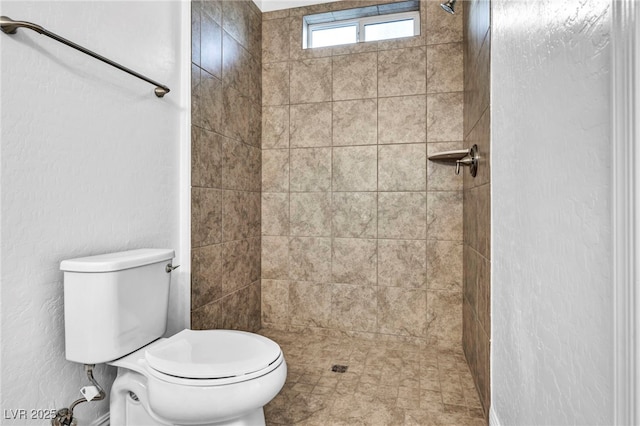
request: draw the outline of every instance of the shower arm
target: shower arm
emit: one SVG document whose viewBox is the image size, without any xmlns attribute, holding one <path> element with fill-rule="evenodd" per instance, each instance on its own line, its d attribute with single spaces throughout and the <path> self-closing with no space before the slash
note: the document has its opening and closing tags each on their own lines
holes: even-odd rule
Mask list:
<svg viewBox="0 0 640 426">
<path fill-rule="evenodd" d="M 6 16 L 0 16 L 0 29 L 6 34 L 15 34 L 18 28 L 25 28 L 30 29 L 38 33 L 46 36 L 75 49 L 92 57 L 110 65 L 138 78 L 156 86 L 154 92 L 156 96 L 161 98 L 171 90 L 168 87 L 111 60 L 60 36 L 47 30 L 41 26 L 30 22 L 20 21 L 15 21 Z"/>
</svg>

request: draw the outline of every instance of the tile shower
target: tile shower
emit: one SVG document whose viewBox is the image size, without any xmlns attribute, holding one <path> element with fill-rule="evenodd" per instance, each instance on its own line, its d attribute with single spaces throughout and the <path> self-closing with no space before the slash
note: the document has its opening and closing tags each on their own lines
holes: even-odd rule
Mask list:
<svg viewBox="0 0 640 426">
<path fill-rule="evenodd" d="M 464 81 L 463 14 L 445 15 L 434 1 L 421 1 L 421 35 L 407 39 L 302 50 L 302 16 L 310 14 L 389 2 L 384 1 L 347 1 L 262 13 L 249 1 L 192 1 L 192 265 L 192 327 L 260 330 L 280 343 L 289 360 L 290 376 L 281 395 L 266 410 L 268 424 L 382 423 L 473 423 L 485 416 L 462 351 L 463 329 L 463 299 L 470 306 L 462 283 L 471 280 L 463 271 L 463 261 L 469 265 L 468 224 L 463 225 L 463 179 L 450 167 L 427 162 L 428 154 L 462 148 L 469 142 L 463 110 L 468 83 Z M 381 403 L 385 411 L 369 418 L 346 414 L 350 404 Z M 327 373 L 328 365 L 343 360 L 351 369 L 339 379 Z M 375 368 L 378 374 L 366 374 L 366 368 Z"/>
<path fill-rule="evenodd" d="M 302 49 L 302 15 L 381 3 L 353 1 L 263 13 L 262 138 L 262 326 L 279 329 L 414 342 L 423 340 L 443 348 L 459 348 L 462 332 L 462 180 L 450 167 L 427 163 L 427 153 L 463 148 L 463 67 L 462 20 L 457 16 L 443 16 L 437 2 L 424 2 L 421 9 L 422 35 L 408 39 L 367 43 L 329 48 Z M 430 26 L 428 22 L 450 18 L 449 26 Z"/>
<path fill-rule="evenodd" d="M 467 149 L 476 143 L 482 156 L 476 178 L 465 175 L 464 184 L 464 225 L 463 348 L 484 408 L 484 412 L 488 415 L 490 403 L 489 370 L 490 344 L 490 273 L 491 269 L 490 242 L 490 118 L 489 90 L 490 86 L 490 4 L 488 0 L 477 0 L 469 3 L 470 7 L 465 8 L 464 18 L 465 22 L 465 72 L 464 145 Z"/>
<path fill-rule="evenodd" d="M 193 1 L 192 6 L 192 263 L 191 310 L 192 329 L 229 328 L 255 331 L 260 328 L 260 179 L 261 157 L 260 146 L 261 86 L 260 82 L 261 46 L 261 19 L 259 10 L 251 1 Z"/>
</svg>

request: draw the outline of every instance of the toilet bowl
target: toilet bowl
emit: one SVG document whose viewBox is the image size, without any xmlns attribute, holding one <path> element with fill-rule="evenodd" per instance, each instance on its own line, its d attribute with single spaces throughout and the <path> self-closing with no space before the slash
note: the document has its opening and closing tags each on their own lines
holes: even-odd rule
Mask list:
<svg viewBox="0 0 640 426">
<path fill-rule="evenodd" d="M 162 338 L 166 329 L 169 288 L 174 252 L 168 249 L 141 249 L 62 261 L 61 268 L 64 273 L 65 351 L 67 360 L 84 364 L 106 363 L 118 368 L 117 377 L 111 389 L 110 424 L 117 426 L 186 425 L 252 426 L 265 424 L 263 408 L 282 388 L 286 378 L 287 368 L 281 348 L 269 338 L 248 332 L 227 330 L 184 330 L 168 338 Z"/>
<path fill-rule="evenodd" d="M 279 346 L 267 338 L 247 332 L 224 330 L 184 330 L 170 338 L 157 340 L 153 343 L 109 364 L 118 367 L 118 375 L 111 392 L 111 423 L 138 426 L 154 424 L 165 425 L 255 425 L 264 424 L 263 406 L 276 396 L 284 384 L 287 371 L 286 363 Z"/>
</svg>

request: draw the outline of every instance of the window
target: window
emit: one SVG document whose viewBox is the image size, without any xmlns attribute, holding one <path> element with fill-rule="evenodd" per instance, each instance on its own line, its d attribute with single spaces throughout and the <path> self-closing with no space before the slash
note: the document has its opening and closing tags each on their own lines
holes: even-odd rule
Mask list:
<svg viewBox="0 0 640 426">
<path fill-rule="evenodd" d="M 314 40 L 310 46 L 311 47 L 324 47 L 331 46 L 354 43 L 358 42 L 358 26 L 355 24 L 342 24 L 341 26 L 319 27 L 312 29 L 311 28 L 309 40 Z"/>
<path fill-rule="evenodd" d="M 415 35 L 415 26 L 419 19 L 410 18 L 408 19 L 402 19 L 384 22 L 376 22 L 364 25 L 364 35 L 365 33 L 364 41 L 371 41 L 392 39 L 394 38 L 409 37 Z"/>
<path fill-rule="evenodd" d="M 303 48 L 315 48 L 355 43 L 415 36 L 420 34 L 419 1 L 407 1 L 399 3 L 393 3 L 386 5 L 375 6 L 304 16 Z"/>
</svg>

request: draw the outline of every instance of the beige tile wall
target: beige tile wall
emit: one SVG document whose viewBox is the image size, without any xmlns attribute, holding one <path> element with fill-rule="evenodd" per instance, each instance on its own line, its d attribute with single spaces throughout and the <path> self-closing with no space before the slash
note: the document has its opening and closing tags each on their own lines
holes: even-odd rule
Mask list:
<svg viewBox="0 0 640 426">
<path fill-rule="evenodd" d="M 464 43 L 465 63 L 464 142 L 467 149 L 474 144 L 478 145 L 480 158 L 478 174 L 475 178 L 465 175 L 464 182 L 464 272 L 463 337 L 463 346 L 487 419 L 490 403 L 490 266 L 490 162 L 490 105 L 489 101 L 490 79 L 490 0 L 470 0 L 465 9 L 465 34 Z"/>
<path fill-rule="evenodd" d="M 191 326 L 195 329 L 225 328 L 251 330 L 260 329 L 261 293 L 260 289 L 261 169 L 261 13 L 251 0 L 236 1 L 192 1 L 192 249 Z"/>
<path fill-rule="evenodd" d="M 302 49 L 302 15 L 388 2 L 384 1 L 344 1 L 263 14 L 262 117 L 262 325 L 278 328 L 400 339 L 427 340 L 442 347 L 460 347 L 462 330 L 462 178 L 455 175 L 452 167 L 427 162 L 427 153 L 463 148 L 463 72 L 462 15 L 445 15 L 434 0 L 421 2 L 421 36 L 404 39 L 316 49 Z"/>
</svg>

